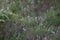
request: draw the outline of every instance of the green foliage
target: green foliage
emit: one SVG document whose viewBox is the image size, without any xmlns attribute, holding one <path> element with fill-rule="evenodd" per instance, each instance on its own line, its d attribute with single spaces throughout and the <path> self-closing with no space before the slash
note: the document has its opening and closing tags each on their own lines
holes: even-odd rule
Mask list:
<svg viewBox="0 0 60 40">
<path fill-rule="evenodd" d="M 5 22 L 9 20 L 9 17 L 7 15 L 5 11 L 7 10 L 1 9 L 0 12 L 0 22 Z"/>
<path fill-rule="evenodd" d="M 37 31 L 37 34 L 41 36 L 41 37 L 46 35 L 48 32 L 48 30 L 43 28 L 39 28 L 35 31 Z"/>
<path fill-rule="evenodd" d="M 28 23 L 27 19 L 23 17 L 21 18 L 20 19 L 21 23 L 25 23 L 24 24 Z"/>
<path fill-rule="evenodd" d="M 0 22 L 6 22 L 10 20 L 11 19 L 16 21 L 18 17 L 18 15 L 8 11 L 3 9 L 1 9 L 0 12 Z"/>
<path fill-rule="evenodd" d="M 16 13 L 16 12 L 18 9 L 16 5 L 14 5 L 16 4 L 12 5 L 9 7 L 12 12 Z"/>
<path fill-rule="evenodd" d="M 60 23 L 60 18 L 55 14 L 59 14 L 57 13 L 52 9 L 50 9 L 46 14 L 45 21 L 45 25 L 57 25 L 57 27 Z"/>
<path fill-rule="evenodd" d="M 55 28 L 55 24 L 57 27 L 59 25 L 60 27 L 60 2 L 59 2 L 56 0 L 49 0 L 53 6 L 53 7 L 48 10 L 45 14 L 44 18 L 41 19 L 45 19 L 41 21 L 40 18 L 37 18 L 35 19 L 36 16 L 35 13 L 38 14 L 39 13 L 40 15 L 40 12 L 38 12 L 42 9 L 46 9 L 44 8 L 48 6 L 47 5 L 49 6 L 48 0 L 46 4 L 44 0 L 9 0 L 4 2 L 8 3 L 4 6 L 4 4 L 2 1 L 3 6 L 1 7 L 4 8 L 0 10 L 0 24 L 1 24 L 3 25 L 0 25 L 0 40 L 2 40 L 2 35 L 5 35 L 1 33 L 4 32 L 5 32 L 6 35 L 4 37 L 5 40 L 26 40 L 26 38 L 26 36 L 29 37 L 29 36 L 33 36 L 33 38 L 37 36 L 35 35 L 39 35 L 41 37 L 49 36 L 52 40 L 59 40 L 59 36 L 57 35 L 60 35 L 58 32 L 59 32 L 57 28 L 56 26 Z M 26 16 L 26 17 L 21 16 L 25 13 L 27 13 L 24 15 L 28 15 Z M 9 10 L 4 9 L 5 7 Z M 10 8 L 7 8 L 7 4 L 8 6 Z M 23 31 L 23 26 L 25 28 Z M 27 39 L 28 40 L 33 40 L 29 38 L 30 39 Z M 5 23 L 3 24 L 1 23 Z M 28 16 L 30 16 L 28 17 L 27 16 Z"/>
</svg>

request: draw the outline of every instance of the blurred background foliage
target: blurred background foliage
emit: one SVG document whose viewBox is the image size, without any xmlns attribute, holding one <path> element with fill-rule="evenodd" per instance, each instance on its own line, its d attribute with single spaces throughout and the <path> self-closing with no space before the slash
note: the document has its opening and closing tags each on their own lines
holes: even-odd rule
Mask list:
<svg viewBox="0 0 60 40">
<path fill-rule="evenodd" d="M 60 0 L 0 0 L 0 40 L 60 40 Z"/>
</svg>

